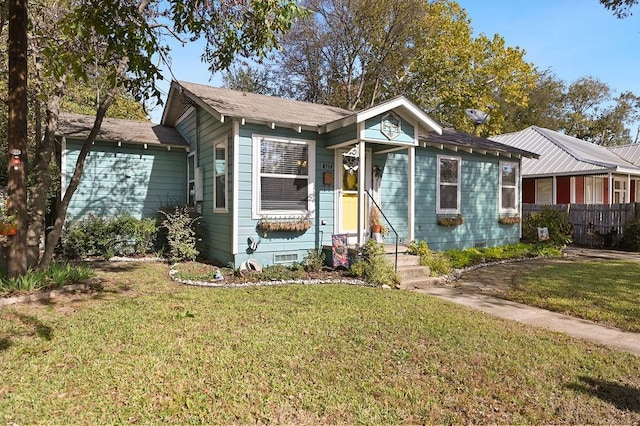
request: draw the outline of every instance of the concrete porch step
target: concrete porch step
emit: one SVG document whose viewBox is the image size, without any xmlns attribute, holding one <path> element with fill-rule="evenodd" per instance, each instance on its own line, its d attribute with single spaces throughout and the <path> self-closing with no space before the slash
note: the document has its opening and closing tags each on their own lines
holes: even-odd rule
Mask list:
<svg viewBox="0 0 640 426">
<path fill-rule="evenodd" d="M 415 265 L 413 266 L 406 266 L 398 267 L 398 271 L 397 271 L 400 276 L 401 280 L 409 280 L 415 278 L 422 278 L 430 276 L 430 268 L 426 266 Z"/>
<path fill-rule="evenodd" d="M 404 290 L 425 289 L 437 287 L 441 285 L 442 281 L 442 277 L 423 277 L 413 278 L 401 281 L 399 288 Z"/>
</svg>

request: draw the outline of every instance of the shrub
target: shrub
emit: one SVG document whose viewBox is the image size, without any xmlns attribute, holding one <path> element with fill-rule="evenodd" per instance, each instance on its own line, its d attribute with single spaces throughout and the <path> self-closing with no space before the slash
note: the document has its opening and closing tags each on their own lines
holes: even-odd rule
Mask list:
<svg viewBox="0 0 640 426">
<path fill-rule="evenodd" d="M 164 218 L 161 225 L 167 232 L 166 236 L 169 249 L 168 257 L 173 261 L 195 260 L 200 251 L 196 248 L 197 241 L 196 232 L 196 224 L 201 217 L 194 214 L 193 210 L 186 206 L 182 207 L 176 207 L 171 211 L 166 211 L 162 210 L 159 212 Z"/>
<path fill-rule="evenodd" d="M 302 264 L 306 272 L 316 272 L 321 270 L 324 265 L 325 259 L 325 254 L 321 252 L 314 250 L 310 250 L 307 254 L 303 259 Z"/>
<path fill-rule="evenodd" d="M 412 241 L 408 248 L 408 252 L 420 257 L 420 264 L 423 266 L 428 266 L 432 276 L 438 276 L 445 275 L 451 272 L 452 268 L 450 259 L 442 253 L 434 252 L 429 249 L 428 244 L 424 241 Z"/>
<path fill-rule="evenodd" d="M 620 247 L 625 250 L 632 251 L 640 251 L 640 218 L 632 218 L 625 224 L 623 237 L 620 242 Z"/>
<path fill-rule="evenodd" d="M 399 284 L 400 280 L 390 260 L 386 257 L 383 246 L 371 238 L 363 247 L 356 260 L 350 267 L 350 273 L 355 276 L 364 279 L 371 284 L 380 285 L 384 284 L 391 285 Z"/>
<path fill-rule="evenodd" d="M 461 249 L 453 249 L 445 251 L 445 255 L 449 258 L 451 266 L 454 268 L 459 269 L 464 268 L 468 266 L 477 264 L 482 263 L 483 259 L 482 253 L 478 249 L 472 248 L 463 250 Z"/>
<path fill-rule="evenodd" d="M 52 287 L 61 287 L 67 284 L 87 279 L 93 275 L 93 270 L 85 265 L 75 265 L 64 262 L 60 263 L 53 263 L 46 271 L 32 270 L 23 275 L 13 278 L 0 280 L 0 292 L 5 293 L 9 293 L 17 291 L 32 291 L 38 289 Z"/>
<path fill-rule="evenodd" d="M 541 212 L 533 213 L 524 220 L 522 229 L 523 235 L 523 240 L 534 243 L 539 241 L 537 228 L 544 227 L 548 228 L 549 234 L 549 239 L 547 243 L 558 246 L 564 246 L 572 241 L 573 226 L 569 221 L 569 216 L 566 212 L 553 209 L 549 207 L 545 207 Z"/>
<path fill-rule="evenodd" d="M 291 268 L 284 265 L 275 264 L 264 268 L 259 276 L 260 280 L 271 281 L 298 280 L 304 278 L 305 275 L 304 270 L 299 264 L 294 264 Z"/>
<path fill-rule="evenodd" d="M 157 230 L 154 219 L 149 218 L 143 219 L 137 219 L 129 215 L 122 215 L 111 218 L 106 218 L 90 214 L 77 221 L 70 222 L 65 231 L 62 241 L 64 256 L 71 258 L 79 258 L 89 256 L 101 256 L 108 258 L 117 255 L 143 255 L 151 251 Z"/>
</svg>

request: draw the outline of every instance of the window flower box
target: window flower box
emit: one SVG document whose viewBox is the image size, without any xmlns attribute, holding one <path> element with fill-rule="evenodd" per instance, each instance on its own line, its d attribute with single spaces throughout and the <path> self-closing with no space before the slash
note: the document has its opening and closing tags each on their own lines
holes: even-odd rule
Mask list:
<svg viewBox="0 0 640 426">
<path fill-rule="evenodd" d="M 264 216 L 258 223 L 257 228 L 262 231 L 267 232 L 276 232 L 280 231 L 285 232 L 303 232 L 311 228 L 312 222 L 308 216 L 297 218 L 282 218 L 272 219 Z"/>
<path fill-rule="evenodd" d="M 452 227 L 461 225 L 465 222 L 464 221 L 463 217 L 459 214 L 455 216 L 438 216 L 437 224 L 440 226 L 448 227 Z"/>
<path fill-rule="evenodd" d="M 520 216 L 515 215 L 517 216 L 501 216 L 498 221 L 500 224 L 507 225 L 519 224 L 520 222 Z"/>
</svg>

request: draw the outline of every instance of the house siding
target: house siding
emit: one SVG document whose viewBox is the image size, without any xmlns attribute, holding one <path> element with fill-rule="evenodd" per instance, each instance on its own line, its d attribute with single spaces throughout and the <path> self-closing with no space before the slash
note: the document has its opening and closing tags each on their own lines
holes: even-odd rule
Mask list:
<svg viewBox="0 0 640 426">
<path fill-rule="evenodd" d="M 88 214 L 109 217 L 124 214 L 129 214 L 137 218 L 155 216 L 160 208 L 167 205 L 184 203 L 186 199 L 186 152 L 182 149 L 174 149 L 170 151 L 165 147 L 148 146 L 146 150 L 143 144 L 123 144 L 119 147 L 116 143 L 96 141 L 85 162 L 82 178 L 67 210 L 67 220 L 76 220 Z M 72 139 L 66 139 L 65 159 L 66 165 L 65 173 L 69 180 L 72 175 L 83 141 Z"/>
<path fill-rule="evenodd" d="M 555 204 L 567 204 L 571 202 L 571 178 L 568 176 L 560 176 L 562 177 L 557 177 L 556 182 L 556 199 Z"/>
<path fill-rule="evenodd" d="M 578 204 L 583 204 L 584 202 L 585 186 L 585 177 L 583 176 L 578 176 L 576 177 L 575 178 L 575 202 Z"/>
<path fill-rule="evenodd" d="M 238 246 L 234 261 L 237 266 L 251 257 L 264 265 L 276 264 L 276 255 L 288 255 L 295 256 L 295 261 L 300 262 L 310 250 L 319 248 L 321 244 L 329 244 L 333 227 L 333 185 L 322 185 L 323 164 L 333 164 L 333 151 L 326 149 L 326 143 L 324 137 L 314 132 L 298 132 L 288 129 L 273 129 L 263 126 L 249 124 L 239 127 L 239 137 L 238 214 Z M 270 136 L 274 137 L 316 141 L 315 151 L 316 167 L 314 171 L 315 183 L 315 214 L 312 218 L 312 227 L 304 232 L 268 232 L 262 231 L 257 228 L 259 220 L 252 215 L 253 199 L 258 196 L 253 191 L 253 136 Z M 250 250 L 248 241 L 251 237 L 261 239 L 256 251 Z"/>
<path fill-rule="evenodd" d="M 197 162 L 196 166 L 202 168 L 203 188 L 203 199 L 200 206 L 201 213 L 200 229 L 202 233 L 202 242 L 204 253 L 208 259 L 217 261 L 223 264 L 234 261 L 232 242 L 233 238 L 233 189 L 233 146 L 232 123 L 222 123 L 200 109 L 195 109 L 177 125 L 177 131 L 189 142 L 192 152 L 196 152 Z M 213 192 L 214 178 L 213 145 L 225 137 L 227 141 L 228 188 L 227 186 L 227 212 L 214 212 L 214 205 Z M 186 192 L 187 183 L 186 174 L 182 182 Z"/>
<path fill-rule="evenodd" d="M 388 115 L 388 113 L 383 113 L 365 121 L 365 137 L 369 140 L 389 141 L 389 139 L 381 130 L 381 121 L 384 116 Z M 414 136 L 415 134 L 414 127 L 409 123 L 396 114 L 396 115 L 401 121 L 401 133 L 393 139 L 393 143 L 404 143 L 413 145 L 415 141 Z"/>
<path fill-rule="evenodd" d="M 416 190 L 415 239 L 426 241 L 431 249 L 441 251 L 454 248 L 467 248 L 477 246 L 496 246 L 519 242 L 519 225 L 502 225 L 498 223 L 499 215 L 499 158 L 456 152 L 441 151 L 430 148 L 416 150 Z M 460 210 L 465 222 L 461 225 L 450 227 L 437 225 L 438 217 L 436 213 L 437 157 L 440 153 L 461 158 L 461 200 Z"/>
</svg>

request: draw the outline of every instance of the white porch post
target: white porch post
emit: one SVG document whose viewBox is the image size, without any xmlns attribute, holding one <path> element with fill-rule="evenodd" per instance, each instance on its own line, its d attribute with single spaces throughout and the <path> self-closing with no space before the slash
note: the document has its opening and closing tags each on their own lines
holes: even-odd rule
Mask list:
<svg viewBox="0 0 640 426">
<path fill-rule="evenodd" d="M 552 200 L 551 204 L 557 204 L 557 177 L 554 175 L 552 179 Z"/>
<path fill-rule="evenodd" d="M 357 243 L 360 248 L 364 243 L 364 231 L 366 207 L 366 202 L 364 190 L 365 188 L 366 169 L 365 164 L 365 141 L 360 140 L 358 147 L 359 155 L 358 180 L 358 220 Z"/>
<path fill-rule="evenodd" d="M 629 173 L 627 176 L 627 180 L 625 193 L 624 202 L 626 203 L 630 203 L 631 201 L 631 177 Z"/>
<path fill-rule="evenodd" d="M 409 241 L 413 241 L 415 238 L 415 154 L 416 150 L 415 146 L 408 147 L 408 237 Z"/>
<path fill-rule="evenodd" d="M 613 195 L 613 177 L 611 171 L 608 175 L 608 205 L 612 205 Z"/>
</svg>

